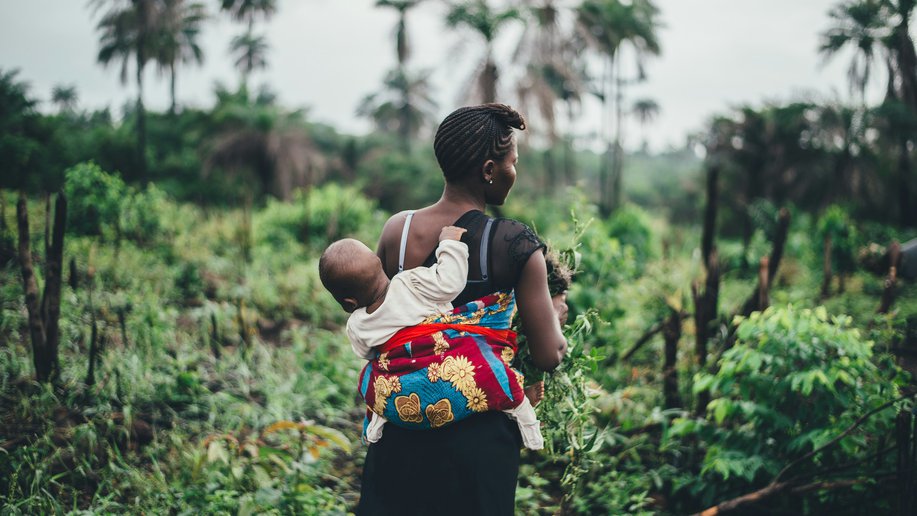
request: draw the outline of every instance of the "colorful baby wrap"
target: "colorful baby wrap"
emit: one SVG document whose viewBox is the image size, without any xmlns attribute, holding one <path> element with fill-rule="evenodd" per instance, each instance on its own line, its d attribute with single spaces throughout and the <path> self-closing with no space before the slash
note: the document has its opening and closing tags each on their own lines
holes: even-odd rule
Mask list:
<svg viewBox="0 0 917 516">
<path fill-rule="evenodd" d="M 360 392 L 369 410 L 383 416 L 391 423 L 411 429 L 437 428 L 465 418 L 473 413 L 514 408 L 523 401 L 523 375 L 509 366 L 516 352 L 516 334 L 509 329 L 515 309 L 514 291 L 499 291 L 458 307 L 448 314 L 433 316 L 419 325 L 403 329 L 382 346 L 378 357 L 367 363 L 360 375 Z"/>
</svg>

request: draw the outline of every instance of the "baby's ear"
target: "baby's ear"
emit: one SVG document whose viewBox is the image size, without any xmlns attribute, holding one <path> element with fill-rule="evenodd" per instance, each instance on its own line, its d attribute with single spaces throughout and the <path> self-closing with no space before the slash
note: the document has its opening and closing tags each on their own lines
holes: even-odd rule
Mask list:
<svg viewBox="0 0 917 516">
<path fill-rule="evenodd" d="M 343 307 L 346 312 L 351 313 L 355 311 L 359 306 L 357 300 L 354 298 L 347 297 L 340 301 L 341 306 Z"/>
</svg>

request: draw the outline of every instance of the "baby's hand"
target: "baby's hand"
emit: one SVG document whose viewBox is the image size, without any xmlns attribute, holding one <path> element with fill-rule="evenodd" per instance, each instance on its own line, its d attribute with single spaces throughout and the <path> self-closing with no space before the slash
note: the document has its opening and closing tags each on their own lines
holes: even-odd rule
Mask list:
<svg viewBox="0 0 917 516">
<path fill-rule="evenodd" d="M 467 230 L 467 229 L 454 226 L 445 226 L 441 231 L 439 238 L 440 243 L 445 240 L 453 240 L 460 241 L 462 236 Z"/>
</svg>

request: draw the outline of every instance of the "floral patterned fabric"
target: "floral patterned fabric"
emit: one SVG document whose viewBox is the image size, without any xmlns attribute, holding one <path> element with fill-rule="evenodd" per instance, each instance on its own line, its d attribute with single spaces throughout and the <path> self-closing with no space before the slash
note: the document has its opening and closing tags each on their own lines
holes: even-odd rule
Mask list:
<svg viewBox="0 0 917 516">
<path fill-rule="evenodd" d="M 455 308 L 450 314 L 432 317 L 417 326 L 409 329 L 410 340 L 406 341 L 397 334 L 384 346 L 378 357 L 367 363 L 360 375 L 360 392 L 367 405 L 367 416 L 374 412 L 384 417 L 392 424 L 411 429 L 439 428 L 478 412 L 507 410 L 518 406 L 523 400 L 523 376 L 509 366 L 516 352 L 515 334 L 508 330 L 516 307 L 513 291 L 500 291 Z"/>
</svg>

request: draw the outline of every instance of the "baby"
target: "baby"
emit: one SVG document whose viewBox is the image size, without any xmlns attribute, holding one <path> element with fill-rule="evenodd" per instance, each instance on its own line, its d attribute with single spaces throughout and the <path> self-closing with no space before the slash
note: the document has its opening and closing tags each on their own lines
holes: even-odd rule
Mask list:
<svg viewBox="0 0 917 516">
<path fill-rule="evenodd" d="M 429 267 L 419 267 L 401 272 L 389 281 L 384 271 L 380 259 L 365 244 L 353 239 L 345 239 L 334 242 L 325 251 L 320 259 L 319 268 L 322 283 L 344 310 L 351 314 L 347 322 L 346 331 L 354 352 L 364 359 L 371 360 L 379 356 L 375 348 L 383 345 L 402 328 L 418 325 L 431 316 L 449 313 L 453 308 L 451 302 L 465 287 L 468 268 L 468 246 L 459 240 L 466 229 L 447 225 L 442 229 L 436 251 L 437 263 Z M 526 395 L 518 406 L 503 412 L 518 422 L 524 445 L 530 449 L 542 449 L 544 440 L 532 405 L 542 399 L 544 394 L 543 382 L 524 389 Z M 376 442 L 380 439 L 385 418 L 373 412 L 366 434 L 366 441 Z"/>
</svg>

